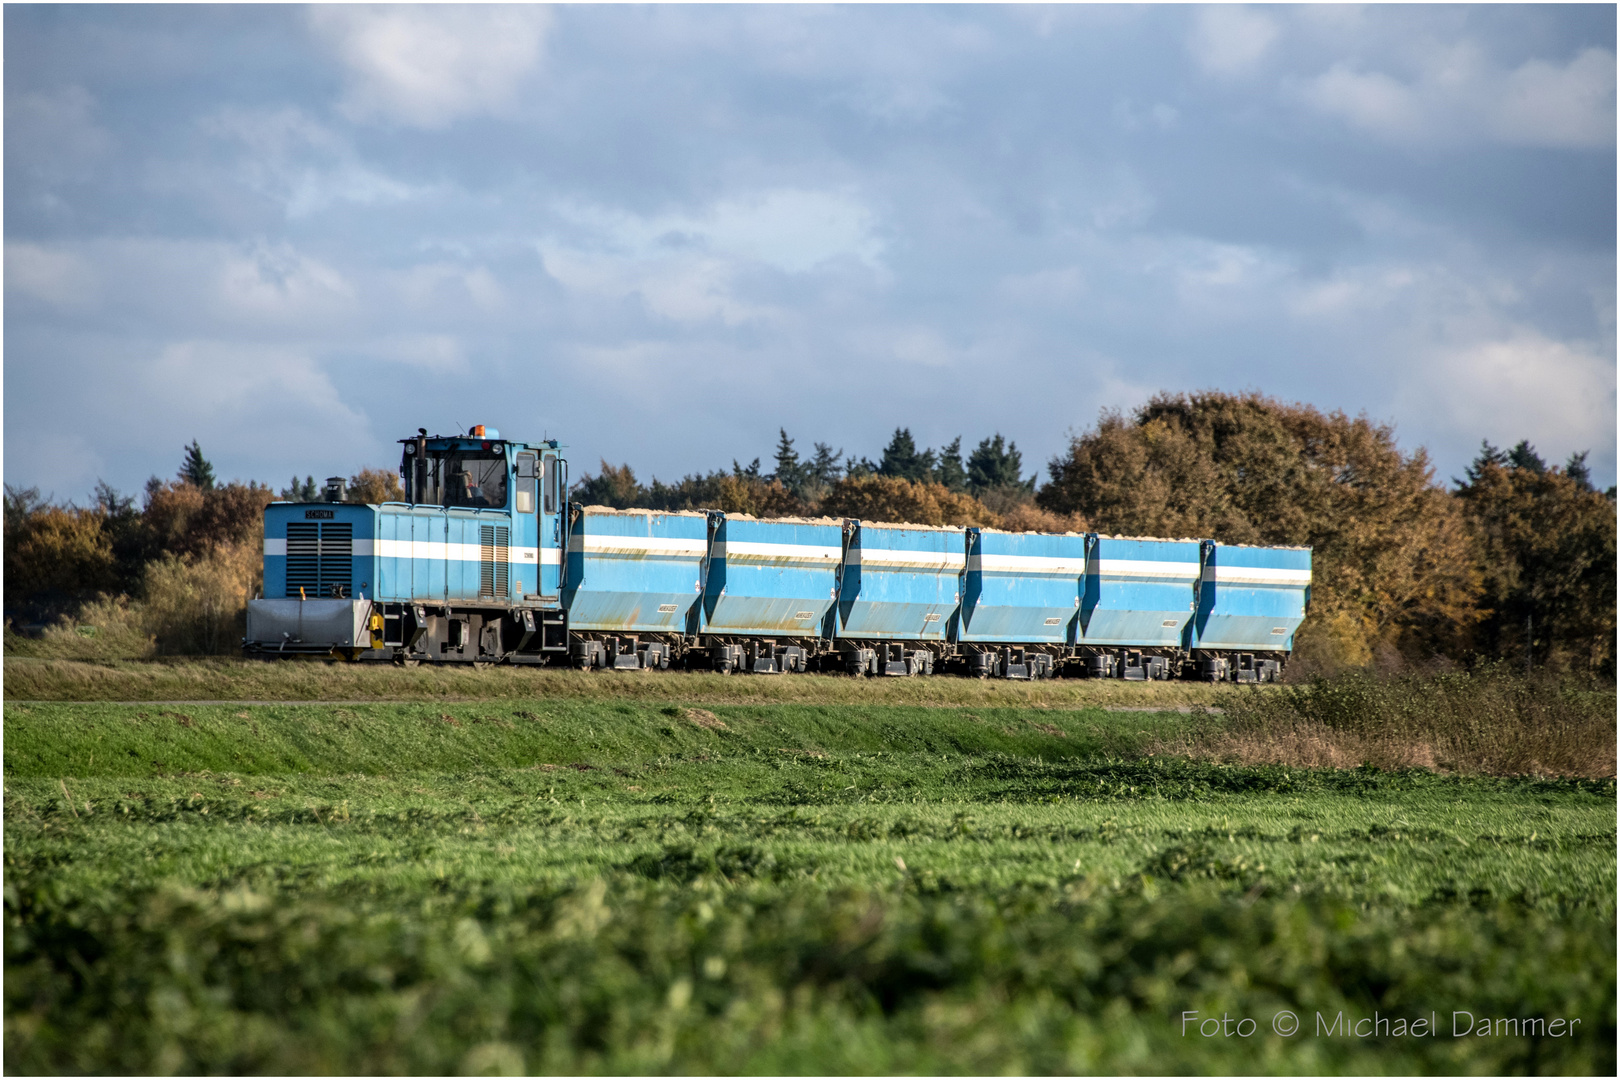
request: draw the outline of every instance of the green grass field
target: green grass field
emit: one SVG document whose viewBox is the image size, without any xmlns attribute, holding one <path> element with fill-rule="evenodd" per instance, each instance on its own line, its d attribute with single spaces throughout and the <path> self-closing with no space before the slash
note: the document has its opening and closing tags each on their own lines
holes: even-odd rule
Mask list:
<svg viewBox="0 0 1620 1080">
<path fill-rule="evenodd" d="M 1104 710 L 1070 687 L 1007 687 L 953 680 L 876 682 L 691 677 L 556 684 L 522 698 L 515 678 L 482 701 L 423 691 L 404 704 L 202 704 L 18 703 L 14 681 L 5 711 L 6 1069 L 15 1072 L 1264 1072 L 1613 1073 L 1615 1066 L 1615 781 L 1234 765 L 1150 754 L 1208 716 Z M 1455 1038 L 1453 1012 L 1516 1024 Z M 1439 1033 L 1410 1034 L 1417 1018 L 1436 1018 Z M 1566 1022 L 1532 1035 L 1525 1019 Z"/>
</svg>

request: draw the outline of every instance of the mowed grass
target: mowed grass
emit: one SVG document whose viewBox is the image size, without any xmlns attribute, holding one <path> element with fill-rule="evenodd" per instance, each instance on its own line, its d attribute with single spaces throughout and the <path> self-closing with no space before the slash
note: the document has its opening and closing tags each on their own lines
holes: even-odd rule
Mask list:
<svg viewBox="0 0 1620 1080">
<path fill-rule="evenodd" d="M 544 698 L 350 705 L 9 704 L 6 708 L 6 1067 L 13 1072 L 1563 1072 L 1612 1074 L 1615 1066 L 1615 804 L 1613 779 L 1442 776 L 1433 772 L 1243 766 L 1146 755 L 1206 718 L 1050 706 L 718 702 L 698 694 L 655 701 Z M 1452 1011 L 1502 1018 L 1581 1019 L 1575 1037 L 1451 1036 Z M 1441 1036 L 1319 1034 L 1315 1021 L 1374 1016 L 1439 1017 Z M 1258 1020 L 1250 1037 L 1184 1035 L 1183 1012 Z M 1270 1027 L 1282 1009 L 1303 1017 L 1303 1031 L 1285 1038 Z"/>
</svg>

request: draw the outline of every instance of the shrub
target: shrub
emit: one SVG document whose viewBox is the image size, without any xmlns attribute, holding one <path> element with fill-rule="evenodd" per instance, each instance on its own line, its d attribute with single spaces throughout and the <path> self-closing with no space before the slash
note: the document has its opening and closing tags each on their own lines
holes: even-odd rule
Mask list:
<svg viewBox="0 0 1620 1080">
<path fill-rule="evenodd" d="M 1032 502 L 1018 502 L 999 513 L 999 529 L 1015 532 L 1035 532 L 1050 533 L 1083 532 L 1089 528 L 1084 518 L 1078 515 L 1065 515 L 1057 514 L 1036 505 Z"/>
<path fill-rule="evenodd" d="M 775 517 L 796 516 L 806 512 L 805 504 L 797 498 L 780 482 L 747 475 L 725 475 L 718 478 L 716 498 L 713 508 L 729 513 L 752 515 L 756 517 Z"/>
<path fill-rule="evenodd" d="M 1617 755 L 1614 693 L 1545 674 L 1526 676 L 1497 665 L 1474 671 L 1382 678 L 1360 668 L 1277 688 L 1233 690 L 1217 699 L 1224 716 L 1206 721 L 1194 733 L 1160 749 L 1248 764 L 1282 764 L 1310 767 L 1424 768 L 1501 775 L 1614 777 Z"/>
<path fill-rule="evenodd" d="M 379 469 L 363 469 L 349 479 L 347 485 L 347 501 L 351 503 L 378 503 L 404 500 L 404 492 L 397 473 L 391 470 Z"/>
<path fill-rule="evenodd" d="M 948 490 L 944 485 L 879 475 L 856 476 L 847 477 L 831 485 L 819 508 L 822 514 L 858 518 L 863 520 L 941 526 L 997 526 L 1000 520 L 973 496 Z"/>
<path fill-rule="evenodd" d="M 262 585 L 262 549 L 256 544 L 225 544 L 199 556 L 180 557 L 169 555 L 147 566 L 140 605 L 142 623 L 155 642 L 155 651 L 165 654 L 222 654 L 236 652 L 245 633 L 246 603 Z"/>
<path fill-rule="evenodd" d="M 115 586 L 117 569 L 110 540 L 103 526 L 104 516 L 99 510 L 46 506 L 21 515 L 5 529 L 4 562 L 7 603 L 27 609 L 59 608 Z"/>
<path fill-rule="evenodd" d="M 164 553 L 180 556 L 200 556 L 220 546 L 257 544 L 262 534 L 263 510 L 276 496 L 270 487 L 254 483 L 233 483 L 204 490 L 188 482 L 149 483 L 145 515 L 149 557 L 155 558 Z"/>
</svg>

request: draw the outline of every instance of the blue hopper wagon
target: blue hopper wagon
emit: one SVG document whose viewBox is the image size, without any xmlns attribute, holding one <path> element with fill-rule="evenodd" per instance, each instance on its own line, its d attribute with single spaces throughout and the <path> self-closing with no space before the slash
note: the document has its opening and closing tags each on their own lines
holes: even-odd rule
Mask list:
<svg viewBox="0 0 1620 1080">
<path fill-rule="evenodd" d="M 1213 541 L 1013 532 L 841 519 L 761 519 L 718 511 L 672 512 L 571 505 L 560 443 L 512 441 L 481 425 L 457 437 L 419 435 L 401 441 L 403 500 L 369 504 L 346 501 L 342 479 L 329 480 L 321 502 L 273 502 L 264 513 L 264 594 L 249 603 L 245 654 L 267 658 L 309 655 L 401 664 L 568 664 L 583 669 L 643 670 L 682 667 L 757 673 L 832 671 L 858 675 L 926 675 L 941 672 L 1016 679 L 1074 677 L 1266 682 L 1279 676 L 1309 602 L 1310 549 L 1225 545 Z"/>
</svg>

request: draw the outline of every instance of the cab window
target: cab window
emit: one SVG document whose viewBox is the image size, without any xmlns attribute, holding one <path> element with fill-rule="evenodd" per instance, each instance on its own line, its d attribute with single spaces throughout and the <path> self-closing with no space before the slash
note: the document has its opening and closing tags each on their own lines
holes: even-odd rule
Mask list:
<svg viewBox="0 0 1620 1080">
<path fill-rule="evenodd" d="M 415 501 L 422 504 L 467 508 L 505 508 L 507 500 L 507 466 L 504 454 L 474 451 L 453 451 L 445 454 L 429 454 L 422 492 Z"/>
<path fill-rule="evenodd" d="M 534 513 L 536 506 L 536 489 L 538 481 L 536 470 L 538 458 L 533 453 L 519 453 L 516 460 L 515 510 L 519 513 Z"/>
</svg>

